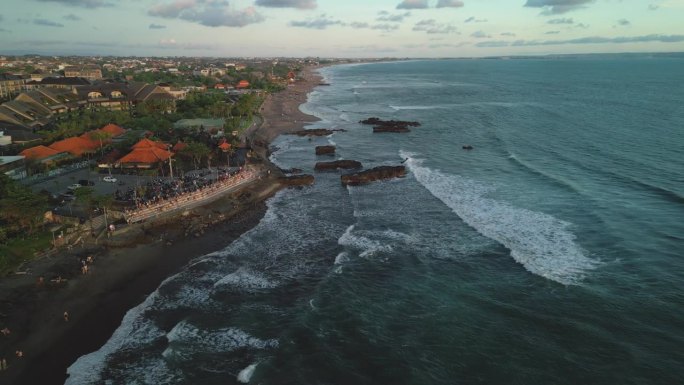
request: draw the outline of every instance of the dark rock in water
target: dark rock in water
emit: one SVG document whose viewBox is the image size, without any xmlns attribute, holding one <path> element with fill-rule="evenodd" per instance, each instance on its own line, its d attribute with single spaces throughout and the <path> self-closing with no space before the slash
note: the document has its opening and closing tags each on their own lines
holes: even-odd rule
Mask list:
<svg viewBox="0 0 684 385">
<path fill-rule="evenodd" d="M 305 136 L 327 136 L 332 134 L 336 132 L 343 132 L 347 130 L 339 129 L 311 129 L 309 130 L 301 130 L 290 133 L 290 135 Z"/>
<path fill-rule="evenodd" d="M 462 149 L 467 150 L 473 150 L 473 146 L 471 145 L 464 145 L 463 144 Z"/>
<path fill-rule="evenodd" d="M 356 186 L 369 183 L 374 181 L 402 177 L 406 176 L 406 171 L 405 166 L 380 166 L 371 169 L 356 173 L 341 175 L 341 181 L 343 185 L 347 185 Z"/>
<path fill-rule="evenodd" d="M 360 162 L 352 160 L 336 160 L 338 161 L 324 162 L 319 162 L 315 164 L 315 170 L 320 171 L 325 171 L 341 169 L 357 169 L 362 168 L 362 164 Z"/>
<path fill-rule="evenodd" d="M 302 170 L 297 168 L 292 168 L 288 169 L 280 169 L 280 171 L 284 174 L 298 174 L 302 172 Z"/>
<path fill-rule="evenodd" d="M 284 185 L 289 186 L 306 186 L 313 185 L 315 179 L 313 175 L 303 174 L 301 175 L 297 175 L 287 176 L 279 178 L 279 182 Z"/>
<path fill-rule="evenodd" d="M 410 132 L 410 129 L 406 126 L 376 126 L 374 127 L 373 128 L 373 132 L 376 133 L 386 133 L 390 132 L 395 133 L 403 133 Z"/>
<path fill-rule="evenodd" d="M 378 126 L 399 126 L 414 127 L 418 127 L 422 125 L 418 122 L 414 121 L 383 120 L 376 117 L 372 117 L 359 122 L 362 124 Z"/>
<path fill-rule="evenodd" d="M 315 147 L 316 155 L 323 155 L 328 154 L 332 155 L 335 153 L 336 147 L 331 145 L 326 145 L 328 146 L 319 146 Z"/>
</svg>

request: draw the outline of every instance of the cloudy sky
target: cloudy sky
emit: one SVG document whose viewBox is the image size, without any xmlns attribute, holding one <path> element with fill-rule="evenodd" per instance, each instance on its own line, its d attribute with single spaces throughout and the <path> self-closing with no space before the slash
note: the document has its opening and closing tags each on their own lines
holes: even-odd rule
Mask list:
<svg viewBox="0 0 684 385">
<path fill-rule="evenodd" d="M 29 53 L 52 54 L 167 56 L 214 56 L 423 57 L 449 57 L 567 53 L 684 51 L 684 0 L 4 0 L 0 12 L 0 54 L 18 54 Z"/>
</svg>

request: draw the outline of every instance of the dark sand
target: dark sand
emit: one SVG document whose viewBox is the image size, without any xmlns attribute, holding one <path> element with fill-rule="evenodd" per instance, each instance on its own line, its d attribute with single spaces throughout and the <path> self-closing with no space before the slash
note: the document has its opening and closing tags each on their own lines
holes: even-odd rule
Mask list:
<svg viewBox="0 0 684 385">
<path fill-rule="evenodd" d="M 56 256 L 43 258 L 28 265 L 30 274 L 0 278 L 0 329 L 7 327 L 12 331 L 9 336 L 0 335 L 0 360 L 5 357 L 10 368 L 0 372 L 0 384 L 27 385 L 63 384 L 67 378 L 66 369 L 79 357 L 99 349 L 110 337 L 127 311 L 141 303 L 163 280 L 177 272 L 193 258 L 224 248 L 258 223 L 266 211 L 264 200 L 281 188 L 275 175 L 245 188 L 248 198 L 241 193 L 236 193 L 198 209 L 193 209 L 190 215 L 164 224 L 139 226 L 127 235 L 124 243 L 133 243 L 130 247 L 114 248 L 87 244 L 69 251 L 61 251 Z M 298 106 L 306 101 L 307 95 L 320 81 L 320 77 L 307 68 L 303 73 L 304 79 L 280 93 L 269 96 L 262 108 L 262 123 L 250 129 L 249 135 L 261 141 L 270 142 L 281 133 L 294 131 L 317 119 L 299 111 Z M 88 275 L 80 275 L 79 260 L 93 254 L 95 258 Z M 70 279 L 66 284 L 53 284 L 50 279 L 58 275 Z M 226 218 L 222 221 L 203 228 L 202 222 L 217 222 L 220 214 Z M 35 283 L 40 275 L 45 276 L 45 282 L 41 287 Z M 25 354 L 22 358 L 17 358 L 14 352 L 19 349 Z M 64 311 L 69 312 L 69 321 L 64 320 Z"/>
</svg>

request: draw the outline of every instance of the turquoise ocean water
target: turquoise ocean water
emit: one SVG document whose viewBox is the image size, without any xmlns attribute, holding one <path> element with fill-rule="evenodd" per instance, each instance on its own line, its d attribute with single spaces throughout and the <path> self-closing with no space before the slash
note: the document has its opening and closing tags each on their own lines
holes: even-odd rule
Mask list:
<svg viewBox="0 0 684 385">
<path fill-rule="evenodd" d="M 418 61 L 329 67 L 321 70 L 330 86 L 316 88 L 302 109 L 323 119 L 310 127 L 347 129 L 325 138 L 280 137 L 272 160 L 283 168 L 298 167 L 312 174 L 315 161 L 355 158 L 367 166 L 406 164 L 408 177 L 361 187 L 342 187 L 337 173 L 316 173 L 315 187 L 283 191 L 269 201 L 268 213 L 258 226 L 221 251 L 198 258 L 129 313 L 108 343 L 95 353 L 83 357 L 70 368 L 69 384 L 229 384 L 241 381 L 266 384 L 681 384 L 684 356 L 684 60 L 642 57 L 625 59 L 487 60 Z M 357 121 L 370 117 L 420 121 L 423 125 L 406 134 L 375 134 Z M 314 145 L 336 144 L 336 157 L 315 157 Z"/>
</svg>

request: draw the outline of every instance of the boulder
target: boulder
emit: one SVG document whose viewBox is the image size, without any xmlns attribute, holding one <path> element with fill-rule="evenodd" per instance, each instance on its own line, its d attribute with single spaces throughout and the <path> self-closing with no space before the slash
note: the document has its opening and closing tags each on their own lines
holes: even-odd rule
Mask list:
<svg viewBox="0 0 684 385">
<path fill-rule="evenodd" d="M 332 155 L 335 153 L 336 147 L 331 145 L 326 145 L 328 146 L 317 146 L 315 149 L 316 155 L 325 155 L 327 154 Z"/>
<path fill-rule="evenodd" d="M 402 177 L 406 176 L 406 171 L 405 166 L 381 166 L 355 173 L 347 174 L 341 176 L 341 181 L 343 185 L 347 185 L 356 186 L 369 183 L 374 181 Z"/>
<path fill-rule="evenodd" d="M 288 169 L 280 169 L 280 171 L 284 174 L 298 174 L 302 173 L 302 170 L 298 168 L 292 168 Z"/>
<path fill-rule="evenodd" d="M 473 146 L 471 145 L 464 145 L 463 144 L 462 149 L 467 150 L 473 150 Z"/>
<path fill-rule="evenodd" d="M 279 178 L 279 182 L 283 185 L 288 186 L 306 186 L 313 185 L 315 180 L 314 175 L 303 174 L 302 175 L 298 175 L 286 176 Z"/>
<path fill-rule="evenodd" d="M 327 171 L 341 169 L 358 169 L 362 168 L 362 164 L 360 162 L 353 160 L 336 160 L 338 161 L 324 162 L 316 162 L 314 169 L 318 171 Z"/>
<path fill-rule="evenodd" d="M 419 122 L 413 121 L 383 120 L 376 117 L 372 117 L 359 122 L 362 124 L 377 126 L 405 126 L 418 127 L 422 125 Z"/>
</svg>

